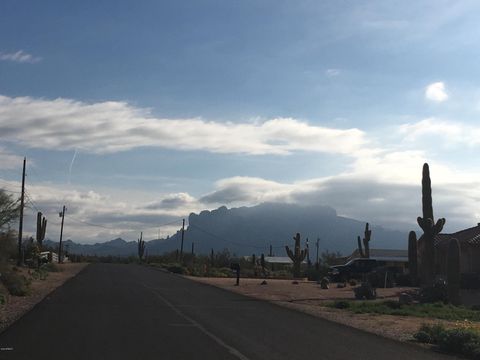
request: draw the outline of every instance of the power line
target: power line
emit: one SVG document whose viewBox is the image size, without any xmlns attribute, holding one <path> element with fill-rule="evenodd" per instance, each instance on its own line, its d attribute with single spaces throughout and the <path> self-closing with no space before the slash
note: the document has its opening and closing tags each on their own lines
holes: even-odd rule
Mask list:
<svg viewBox="0 0 480 360">
<path fill-rule="evenodd" d="M 102 225 L 98 224 L 91 223 L 83 220 L 77 219 L 69 215 L 64 215 L 68 218 L 76 222 L 91 226 L 103 228 L 111 230 L 116 230 L 116 229 Z"/>
</svg>

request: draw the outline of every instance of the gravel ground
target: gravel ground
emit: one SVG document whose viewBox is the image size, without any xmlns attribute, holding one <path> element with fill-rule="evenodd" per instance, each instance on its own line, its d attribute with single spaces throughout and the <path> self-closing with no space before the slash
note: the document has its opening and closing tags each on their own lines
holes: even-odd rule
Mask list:
<svg viewBox="0 0 480 360">
<path fill-rule="evenodd" d="M 19 296 L 8 296 L 6 305 L 0 305 L 0 333 L 31 309 L 49 294 L 64 283 L 64 282 L 78 274 L 88 264 L 80 263 L 66 263 L 57 265 L 63 270 L 59 272 L 50 272 L 45 280 L 32 280 L 30 295 L 21 297 Z M 19 269 L 25 276 L 29 277 L 28 273 L 28 269 L 24 268 Z"/>
</svg>

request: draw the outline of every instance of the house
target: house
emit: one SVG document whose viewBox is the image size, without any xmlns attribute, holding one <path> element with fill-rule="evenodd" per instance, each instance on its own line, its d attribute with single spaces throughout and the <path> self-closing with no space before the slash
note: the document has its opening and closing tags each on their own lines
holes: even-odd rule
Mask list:
<svg viewBox="0 0 480 360">
<path fill-rule="evenodd" d="M 480 274 L 480 247 L 480 222 L 477 226 L 459 231 L 451 234 L 438 234 L 435 238 L 435 254 L 436 274 L 446 275 L 446 271 L 448 255 L 448 249 L 450 240 L 454 238 L 458 240 L 460 247 L 460 269 L 461 273 L 466 274 L 468 273 L 473 274 L 473 273 Z"/>
<path fill-rule="evenodd" d="M 401 268 L 404 270 L 408 268 L 408 250 L 386 249 L 370 249 L 370 254 L 369 258 L 379 261 L 385 262 L 385 266 L 392 267 Z M 345 263 L 349 261 L 357 258 L 361 258 L 360 252 L 357 248 L 351 255 L 347 257 Z"/>
</svg>

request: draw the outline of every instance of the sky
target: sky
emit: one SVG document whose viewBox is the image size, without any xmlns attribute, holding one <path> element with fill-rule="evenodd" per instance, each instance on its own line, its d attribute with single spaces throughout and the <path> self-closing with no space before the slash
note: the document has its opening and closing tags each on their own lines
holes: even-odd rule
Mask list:
<svg viewBox="0 0 480 360">
<path fill-rule="evenodd" d="M 52 1 L 3 0 L 0 4 L 0 186 L 15 197 L 19 195 L 23 156 L 27 158 L 27 207 L 25 217 L 26 235 L 34 233 L 36 212 L 41 210 L 48 219 L 47 237 L 56 240 L 59 235 L 59 212 L 66 204 L 65 237 L 84 243 L 102 242 L 118 237 L 136 241 L 141 230 L 148 240 L 174 233 L 189 213 L 222 206 L 235 207 L 274 202 L 332 206 L 339 214 L 393 229 L 420 231 L 415 220 L 421 213 L 421 172 L 424 161 L 430 164 L 435 216 L 448 219 L 444 231 L 453 232 L 480 223 L 480 156 L 480 66 L 480 4 L 475 1 L 417 1 L 406 4 L 402 1 L 232 1 L 226 0 L 164 1 Z"/>
</svg>

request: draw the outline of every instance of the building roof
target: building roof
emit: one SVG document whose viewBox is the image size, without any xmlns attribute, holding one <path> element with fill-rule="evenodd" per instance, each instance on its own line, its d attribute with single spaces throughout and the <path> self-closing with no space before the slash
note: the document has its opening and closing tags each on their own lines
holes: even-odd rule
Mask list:
<svg viewBox="0 0 480 360">
<path fill-rule="evenodd" d="M 291 264 L 293 263 L 291 259 L 289 257 L 271 256 L 273 257 L 267 256 L 265 256 L 265 262 L 269 263 L 282 264 Z M 304 260 L 303 263 L 306 263 L 306 260 Z"/>
<path fill-rule="evenodd" d="M 480 246 L 480 224 L 477 226 L 459 231 L 455 233 L 449 234 L 438 234 L 435 238 L 435 244 L 436 246 L 448 244 L 451 239 L 455 238 L 459 241 L 460 245 L 467 245 Z"/>
<path fill-rule="evenodd" d="M 407 257 L 408 259 L 408 250 L 386 249 L 370 249 L 370 258 L 402 258 Z M 356 249 L 350 256 L 349 258 L 359 258 L 360 254 L 358 249 Z"/>
</svg>

